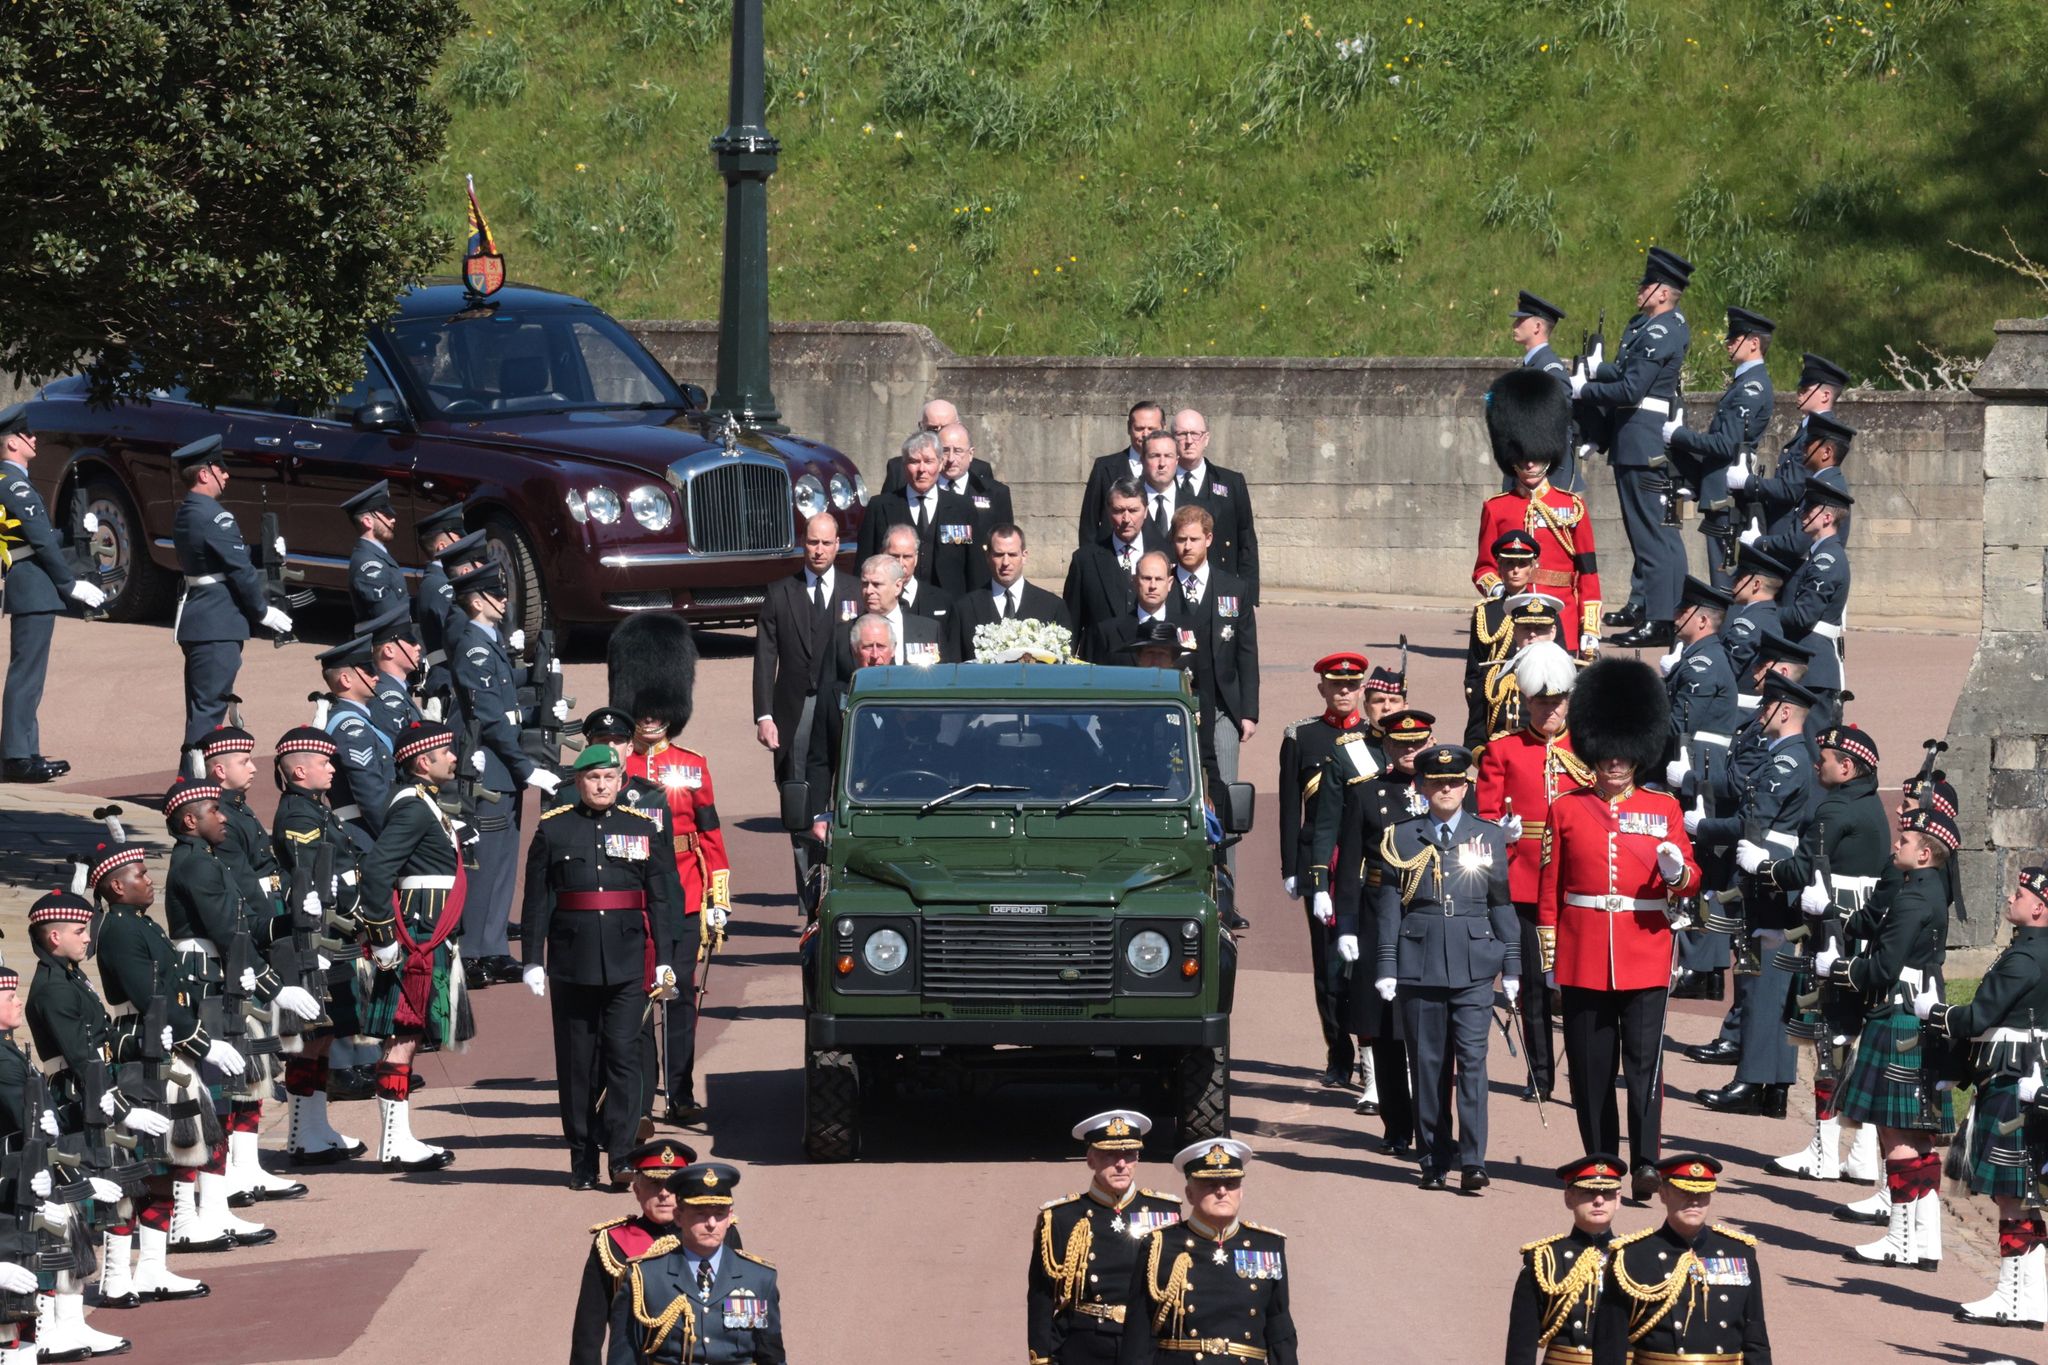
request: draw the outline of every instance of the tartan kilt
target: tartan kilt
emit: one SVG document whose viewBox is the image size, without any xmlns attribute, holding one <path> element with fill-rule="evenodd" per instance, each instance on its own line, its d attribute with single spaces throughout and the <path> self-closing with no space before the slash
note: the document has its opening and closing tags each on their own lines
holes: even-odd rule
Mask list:
<svg viewBox="0 0 2048 1365">
<path fill-rule="evenodd" d="M 432 996 L 429 1025 L 424 1035 L 451 1051 L 461 1050 L 475 1035 L 475 1025 L 455 938 L 434 950 Z M 397 1018 L 402 990 L 402 973 L 379 970 L 366 958 L 358 964 L 355 1001 L 359 1036 L 387 1041 L 400 1035 Z"/>
<path fill-rule="evenodd" d="M 1955 1131 L 1949 1091 L 1942 1091 L 1934 1096 L 1938 1127 L 1930 1128 L 1923 1114 L 1921 1073 L 1926 1060 L 1924 1045 L 1902 1049 L 1901 1042 L 1919 1043 L 1921 1036 L 1920 1023 L 1911 1012 L 1894 1009 L 1867 1022 L 1855 1047 L 1853 1063 L 1837 1095 L 1837 1105 L 1843 1118 L 1903 1130 L 1932 1131 L 1945 1136 Z"/>
<path fill-rule="evenodd" d="M 1973 1194 L 2033 1201 L 2039 1197 L 2035 1174 L 2041 1159 L 2038 1125 L 2030 1120 L 2008 1135 L 1998 1132 L 1999 1125 L 2021 1116 L 2017 1077 L 2001 1074 L 1983 1079 L 1977 1088 L 1962 1138 L 1951 1150 L 1945 1173 L 1951 1178 L 1965 1181 Z"/>
</svg>

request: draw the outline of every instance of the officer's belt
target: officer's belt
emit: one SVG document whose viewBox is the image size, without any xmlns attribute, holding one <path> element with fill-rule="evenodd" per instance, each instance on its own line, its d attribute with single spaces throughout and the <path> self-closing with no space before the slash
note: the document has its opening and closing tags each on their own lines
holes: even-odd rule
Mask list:
<svg viewBox="0 0 2048 1365">
<path fill-rule="evenodd" d="M 1163 1339 L 1156 1342 L 1158 1350 L 1187 1353 L 1224 1355 L 1257 1360 L 1265 1360 L 1269 1357 L 1266 1350 L 1221 1338 L 1205 1338 L 1201 1339 Z"/>
<path fill-rule="evenodd" d="M 1746 711 L 1753 711 L 1761 705 L 1761 694 L 1738 694 L 1736 700 L 1739 709 Z"/>
<path fill-rule="evenodd" d="M 333 808 L 332 813 L 339 819 L 345 821 L 362 819 L 362 808 L 357 804 L 352 803 L 347 805 Z"/>
<path fill-rule="evenodd" d="M 1631 1358 L 1635 1365 L 1743 1365 L 1744 1355 L 1740 1353 L 1708 1353 L 1662 1352 L 1646 1351 L 1638 1348 L 1633 1351 Z"/>
<path fill-rule="evenodd" d="M 1840 893 L 1844 891 L 1859 895 L 1866 895 L 1877 885 L 1879 878 L 1875 876 L 1860 876 L 1834 875 L 1830 880 L 1833 888 Z"/>
<path fill-rule="evenodd" d="M 1647 912 L 1663 913 L 1668 908 L 1668 902 L 1665 898 L 1651 899 L 1637 899 L 1619 895 L 1608 895 L 1600 896 L 1576 894 L 1565 894 L 1562 900 L 1569 906 L 1599 910 L 1610 913 Z"/>
<path fill-rule="evenodd" d="M 456 882 L 455 876 L 451 874 L 423 874 L 403 877 L 399 880 L 399 890 L 452 890 Z"/>
<path fill-rule="evenodd" d="M 1647 411 L 1662 416 L 1668 416 L 1672 407 L 1668 400 L 1651 397 L 1645 397 L 1635 405 L 1635 411 Z"/>
<path fill-rule="evenodd" d="M 677 831 L 673 837 L 675 843 L 678 847 L 688 851 L 696 851 L 699 847 L 701 840 L 701 835 L 699 831 Z"/>
<path fill-rule="evenodd" d="M 1812 628 L 1812 633 L 1834 641 L 1839 641 L 1843 635 L 1843 626 L 1825 621 L 1817 621 Z"/>
<path fill-rule="evenodd" d="M 186 575 L 183 580 L 184 587 L 188 592 L 191 588 L 222 584 L 225 580 L 224 576 L 219 574 Z"/>
<path fill-rule="evenodd" d="M 1540 585 L 1569 587 L 1575 582 L 1576 576 L 1573 572 L 1558 570 L 1544 570 L 1538 569 L 1534 579 Z"/>
<path fill-rule="evenodd" d="M 2035 1030 L 2011 1028 L 2000 1026 L 1975 1036 L 1970 1042 L 1980 1044 L 2027 1044 L 2037 1040 L 2048 1040 L 2048 1030 Z"/>
<path fill-rule="evenodd" d="M 573 891 L 557 892 L 555 900 L 555 909 L 565 911 L 642 911 L 646 905 L 645 893 L 637 890 L 599 891 Z"/>
<path fill-rule="evenodd" d="M 221 955 L 215 943 L 207 938 L 192 937 L 176 940 L 173 945 L 180 953 L 197 953 L 210 962 L 218 961 Z"/>
<path fill-rule="evenodd" d="M 1591 1365 L 1593 1355 L 1590 1348 L 1557 1343 L 1554 1342 L 1547 1346 L 1540 1365 Z"/>
<path fill-rule="evenodd" d="M 1732 736 L 1715 732 L 1697 731 L 1693 735 L 1693 739 L 1698 742 L 1725 748 L 1730 747 Z"/>
<path fill-rule="evenodd" d="M 1072 1311 L 1089 1316 L 1120 1324 L 1126 1320 L 1127 1305 L 1121 1304 L 1079 1303 L 1072 1305 Z"/>
</svg>

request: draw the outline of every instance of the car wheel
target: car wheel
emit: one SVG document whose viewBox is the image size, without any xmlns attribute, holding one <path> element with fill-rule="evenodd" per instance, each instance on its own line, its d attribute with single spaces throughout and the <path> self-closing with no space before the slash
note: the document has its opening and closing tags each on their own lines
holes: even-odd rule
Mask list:
<svg viewBox="0 0 2048 1365">
<path fill-rule="evenodd" d="M 1197 1047 L 1184 1051 L 1175 1063 L 1176 1118 L 1179 1131 L 1177 1141 L 1182 1144 L 1229 1135 L 1229 1066 L 1227 1050 L 1221 1048 Z"/>
<path fill-rule="evenodd" d="M 507 588 L 507 603 L 504 630 L 519 629 L 533 635 L 546 626 L 548 620 L 544 586 L 536 557 L 527 538 L 512 521 L 502 517 L 493 517 L 485 522 L 486 546 L 490 559 L 500 570 Z"/>
<path fill-rule="evenodd" d="M 807 1055 L 804 1073 L 804 1151 L 811 1160 L 821 1162 L 848 1161 L 858 1157 L 860 1144 L 860 1088 L 858 1067 L 851 1053 L 837 1050 L 811 1050 Z"/>
<path fill-rule="evenodd" d="M 126 622 L 157 620 L 171 610 L 177 594 L 177 579 L 154 564 L 149 554 L 146 533 L 133 501 L 113 478 L 97 474 L 72 488 L 66 526 L 76 525 L 79 500 L 83 501 L 83 510 L 97 519 L 108 547 L 105 576 L 118 582 L 117 589 L 109 592 L 105 609 L 109 619 Z"/>
</svg>

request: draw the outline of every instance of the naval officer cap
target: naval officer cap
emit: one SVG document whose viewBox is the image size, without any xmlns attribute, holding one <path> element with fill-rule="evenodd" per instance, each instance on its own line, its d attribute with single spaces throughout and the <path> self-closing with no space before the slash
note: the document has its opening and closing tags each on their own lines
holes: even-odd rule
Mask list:
<svg viewBox="0 0 2048 1365">
<path fill-rule="evenodd" d="M 171 452 L 170 458 L 174 466 L 181 470 L 207 464 L 219 464 L 223 462 L 221 458 L 222 441 L 218 433 L 203 437 L 179 447 Z"/>
<path fill-rule="evenodd" d="M 1072 1130 L 1072 1136 L 1086 1144 L 1089 1148 L 1108 1151 L 1137 1151 L 1142 1149 L 1144 1138 L 1154 1126 L 1148 1117 L 1134 1110 L 1117 1109 L 1094 1115 L 1079 1122 Z"/>
<path fill-rule="evenodd" d="M 1679 291 L 1686 288 L 1694 268 L 1691 262 L 1661 247 L 1653 246 L 1647 251 L 1642 285 L 1667 285 Z"/>
<path fill-rule="evenodd" d="M 1243 1177 L 1254 1152 L 1246 1143 L 1230 1138 L 1202 1139 L 1182 1149 L 1173 1159 L 1173 1164 L 1181 1169 L 1189 1179 L 1233 1179 Z"/>
<path fill-rule="evenodd" d="M 1560 599 L 1548 594 L 1533 591 L 1516 594 L 1506 599 L 1507 620 L 1514 626 L 1557 627 L 1562 620 L 1564 605 Z"/>
<path fill-rule="evenodd" d="M 1518 291 L 1518 304 L 1511 316 L 1517 319 L 1534 317 L 1540 318 L 1553 325 L 1565 318 L 1566 314 L 1561 309 L 1529 291 Z"/>
<path fill-rule="evenodd" d="M 381 479 L 341 502 L 340 507 L 345 516 L 352 519 L 371 514 L 393 514 L 395 510 L 391 499 L 389 481 Z"/>
</svg>

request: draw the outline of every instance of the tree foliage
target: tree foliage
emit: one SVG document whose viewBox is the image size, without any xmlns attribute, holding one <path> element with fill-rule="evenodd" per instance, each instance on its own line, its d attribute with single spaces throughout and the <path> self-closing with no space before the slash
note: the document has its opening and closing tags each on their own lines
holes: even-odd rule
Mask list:
<svg viewBox="0 0 2048 1365">
<path fill-rule="evenodd" d="M 453 0 L 13 0 L 0 42 L 0 368 L 36 382 L 83 367 L 103 400 L 184 384 L 203 402 L 244 391 L 314 399 L 345 390 L 360 374 L 363 329 L 390 313 L 395 296 L 448 252 L 427 215 L 421 173 L 441 156 L 447 118 L 427 88 L 446 42 L 464 21 Z"/>
</svg>

